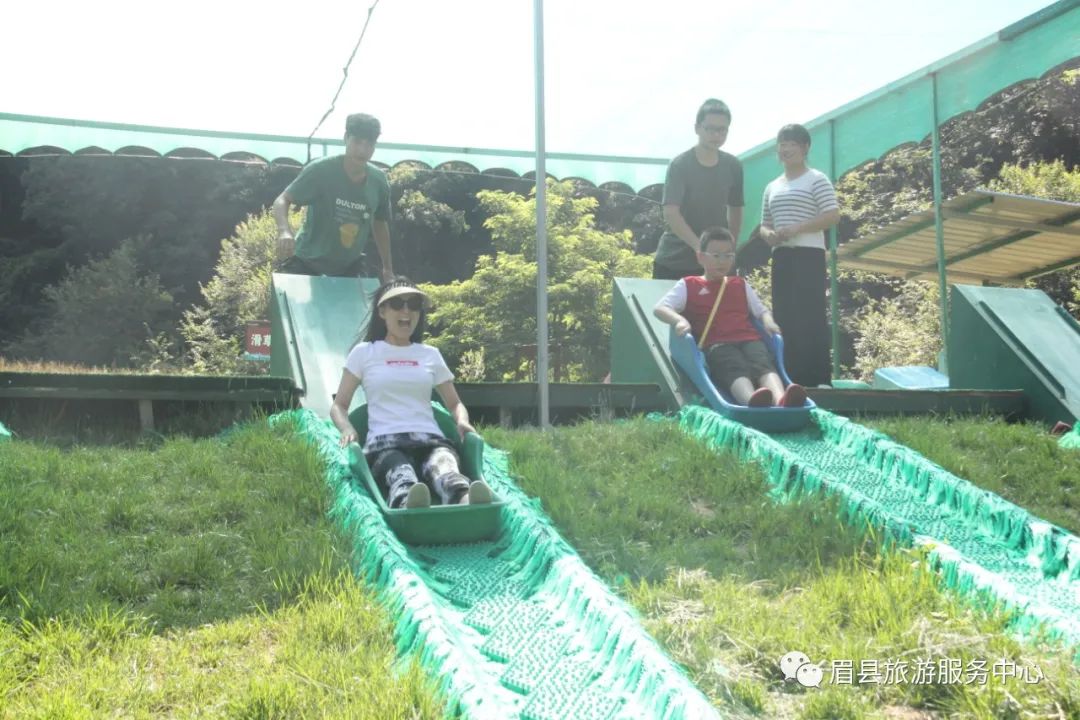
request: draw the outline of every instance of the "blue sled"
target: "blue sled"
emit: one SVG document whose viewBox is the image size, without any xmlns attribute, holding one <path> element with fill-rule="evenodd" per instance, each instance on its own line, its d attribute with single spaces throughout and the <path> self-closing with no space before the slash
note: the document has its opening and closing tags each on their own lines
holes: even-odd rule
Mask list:
<svg viewBox="0 0 1080 720">
<path fill-rule="evenodd" d="M 673 361 L 685 374 L 702 395 L 709 406 L 721 415 L 752 428 L 765 432 L 793 432 L 801 429 L 811 422 L 810 411 L 817 406 L 808 398 L 802 407 L 791 407 L 754 408 L 736 404 L 728 392 L 719 392 L 709 376 L 704 356 L 691 333 L 679 338 L 671 328 L 669 346 Z M 781 335 L 770 335 L 755 321 L 758 332 L 772 356 L 779 375 L 786 387 L 790 382 L 783 363 L 783 341 Z"/>
</svg>

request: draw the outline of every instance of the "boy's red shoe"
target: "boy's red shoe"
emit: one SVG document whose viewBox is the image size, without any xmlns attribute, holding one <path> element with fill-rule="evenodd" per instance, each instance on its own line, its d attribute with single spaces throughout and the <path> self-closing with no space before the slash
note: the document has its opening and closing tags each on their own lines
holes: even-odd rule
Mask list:
<svg viewBox="0 0 1080 720">
<path fill-rule="evenodd" d="M 774 397 L 772 393 L 768 388 L 763 387 L 757 389 L 750 397 L 747 403 L 747 407 L 771 407 L 774 403 Z"/>
<path fill-rule="evenodd" d="M 779 406 L 784 407 L 802 407 L 805 403 L 807 396 L 805 388 L 797 383 L 789 385 L 780 400 Z"/>
</svg>

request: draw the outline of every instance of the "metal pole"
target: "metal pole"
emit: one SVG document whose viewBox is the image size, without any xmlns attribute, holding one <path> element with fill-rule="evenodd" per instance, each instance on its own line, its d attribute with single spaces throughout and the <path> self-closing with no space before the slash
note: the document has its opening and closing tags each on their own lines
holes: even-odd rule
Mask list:
<svg viewBox="0 0 1080 720">
<path fill-rule="evenodd" d="M 948 315 L 948 290 L 946 272 L 942 207 L 942 191 L 939 120 L 937 73 L 931 73 L 932 91 L 932 133 L 933 197 L 939 281 L 941 324 L 943 347 L 942 353 L 943 363 L 942 372 L 948 373 L 949 320 Z"/>
<path fill-rule="evenodd" d="M 838 233 L 837 226 L 833 225 L 829 230 L 830 298 L 830 314 L 832 357 L 832 377 L 836 380 L 840 375 L 839 345 L 838 270 Z M 830 119 L 829 124 L 830 152 L 830 178 L 833 183 L 837 183 L 836 170 L 835 121 Z"/>
<path fill-rule="evenodd" d="M 543 0 L 534 0 L 535 127 L 536 133 L 536 223 L 537 271 L 537 358 L 536 363 L 539 401 L 539 421 L 541 429 L 549 427 L 548 342 L 546 208 L 545 130 L 544 89 Z"/>
</svg>

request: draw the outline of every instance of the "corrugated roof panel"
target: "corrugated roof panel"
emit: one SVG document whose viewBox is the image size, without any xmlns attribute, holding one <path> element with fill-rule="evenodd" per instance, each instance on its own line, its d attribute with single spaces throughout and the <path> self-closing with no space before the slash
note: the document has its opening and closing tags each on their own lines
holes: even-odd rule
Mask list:
<svg viewBox="0 0 1080 720">
<path fill-rule="evenodd" d="M 1017 285 L 1036 273 L 1080 263 L 1080 204 L 977 190 L 943 202 L 945 263 L 948 279 L 953 282 L 975 280 Z M 933 210 L 926 210 L 898 221 L 867 236 L 841 246 L 838 255 L 841 266 L 912 278 L 929 279 L 937 277 L 937 246 Z"/>
</svg>

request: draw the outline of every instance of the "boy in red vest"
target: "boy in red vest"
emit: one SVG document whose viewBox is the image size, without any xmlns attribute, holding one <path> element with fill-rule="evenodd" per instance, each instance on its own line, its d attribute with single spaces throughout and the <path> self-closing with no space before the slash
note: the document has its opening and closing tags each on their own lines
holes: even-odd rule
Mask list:
<svg viewBox="0 0 1080 720">
<path fill-rule="evenodd" d="M 805 388 L 794 383 L 785 390 L 768 351 L 750 319 L 757 318 L 769 334 L 780 334 L 780 329 L 756 293 L 740 276 L 729 276 L 735 261 L 735 240 L 727 228 L 713 227 L 702 232 L 697 258 L 704 270 L 704 275 L 683 277 L 655 306 L 654 313 L 657 318 L 673 326 L 680 337 L 691 331 L 699 340 L 705 355 L 711 378 L 718 388 L 728 389 L 737 403 L 754 407 L 767 407 L 776 404 L 786 407 L 801 407 L 806 399 Z"/>
</svg>

